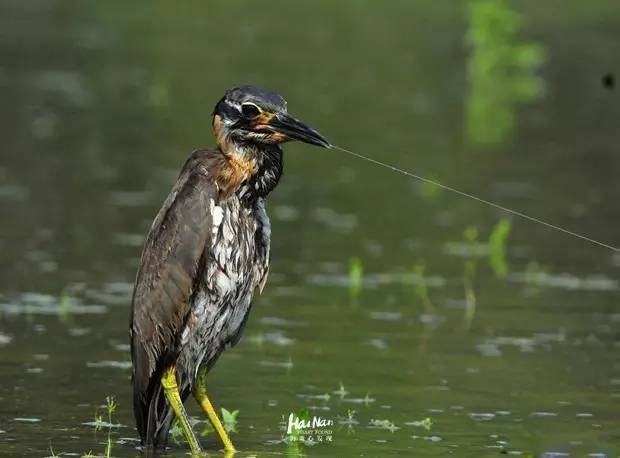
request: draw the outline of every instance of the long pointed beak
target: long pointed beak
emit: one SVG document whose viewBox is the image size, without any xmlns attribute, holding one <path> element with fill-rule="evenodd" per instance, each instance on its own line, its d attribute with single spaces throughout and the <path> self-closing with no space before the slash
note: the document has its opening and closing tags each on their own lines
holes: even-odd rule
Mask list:
<svg viewBox="0 0 620 458">
<path fill-rule="evenodd" d="M 319 132 L 307 125 L 287 114 L 278 113 L 270 118 L 266 124 L 266 127 L 273 132 L 284 136 L 283 141 L 292 140 L 297 140 L 302 142 L 327 148 L 331 146 L 329 142 Z"/>
</svg>

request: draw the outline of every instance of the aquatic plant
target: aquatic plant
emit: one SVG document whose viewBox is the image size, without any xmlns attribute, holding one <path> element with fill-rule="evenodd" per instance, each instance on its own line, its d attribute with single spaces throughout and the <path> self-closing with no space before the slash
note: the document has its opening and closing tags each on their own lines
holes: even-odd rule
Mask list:
<svg viewBox="0 0 620 458">
<path fill-rule="evenodd" d="M 59 299 L 58 308 L 58 315 L 61 321 L 67 321 L 70 315 L 72 307 L 72 299 L 70 295 L 64 290 Z"/>
<path fill-rule="evenodd" d="M 227 432 L 236 432 L 237 422 L 238 422 L 237 417 L 239 413 L 239 410 L 230 411 L 224 408 L 221 408 L 222 419 L 224 427 Z"/>
<path fill-rule="evenodd" d="M 478 259 L 472 257 L 468 257 L 464 264 L 463 281 L 466 305 L 465 312 L 465 322 L 467 327 L 470 326 L 476 311 L 476 297 L 474 287 L 474 280 L 476 275 Z M 476 244 L 478 239 L 478 229 L 474 226 L 468 226 L 464 232 L 463 236 L 466 243 L 472 245 Z"/>
<path fill-rule="evenodd" d="M 228 433 L 237 432 L 239 410 L 229 411 L 228 409 L 221 407 L 221 416 L 223 425 Z M 210 422 L 205 420 L 198 420 L 192 417 L 189 419 L 191 426 L 202 425 L 199 436 L 204 437 L 214 432 L 215 430 Z M 175 417 L 170 429 L 170 434 L 173 441 L 179 446 L 184 437 L 183 432 L 179 421 Z"/>
<path fill-rule="evenodd" d="M 348 392 L 345 388 L 342 382 L 343 381 L 340 381 L 338 390 L 332 391 L 334 392 L 332 393 L 338 395 L 342 400 L 348 393 Z"/>
<path fill-rule="evenodd" d="M 430 431 L 432 427 L 433 423 L 432 419 L 429 417 L 427 417 L 421 420 L 415 421 L 414 421 L 406 423 L 407 425 L 417 427 L 421 427 L 428 431 Z"/>
<path fill-rule="evenodd" d="M 400 428 L 394 424 L 394 423 L 389 420 L 385 419 L 381 420 L 377 419 L 371 419 L 369 422 L 369 427 L 373 428 L 384 429 L 388 430 L 392 433 Z"/>
<path fill-rule="evenodd" d="M 434 306 L 430 298 L 426 282 L 424 279 L 424 277 L 426 270 L 426 265 L 424 261 L 418 261 L 413 268 L 413 277 L 420 280 L 414 282 L 414 292 L 415 296 L 423 305 L 427 313 L 434 311 Z"/>
<path fill-rule="evenodd" d="M 363 276 L 363 267 L 362 260 L 358 257 L 351 257 L 349 260 L 349 289 L 350 297 L 354 300 L 358 298 L 362 288 Z"/>
<path fill-rule="evenodd" d="M 506 245 L 509 234 L 510 234 L 512 225 L 510 220 L 502 217 L 494 227 L 488 241 L 489 249 L 489 264 L 497 278 L 505 278 L 508 272 L 508 264 L 506 258 Z"/>
<path fill-rule="evenodd" d="M 373 398 L 371 398 L 369 393 L 366 393 L 366 394 L 362 400 L 363 404 L 367 406 L 371 403 L 375 401 L 375 399 Z"/>
</svg>

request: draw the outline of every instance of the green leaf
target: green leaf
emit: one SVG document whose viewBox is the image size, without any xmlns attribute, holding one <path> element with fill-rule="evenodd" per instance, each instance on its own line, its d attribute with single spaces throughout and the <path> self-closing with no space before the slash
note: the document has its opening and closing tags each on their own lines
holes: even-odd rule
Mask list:
<svg viewBox="0 0 620 458">
<path fill-rule="evenodd" d="M 508 265 L 506 259 L 506 242 L 511 230 L 511 223 L 507 218 L 502 218 L 495 226 L 489 238 L 489 245 L 490 251 L 489 262 L 492 269 L 498 278 L 504 278 L 508 272 Z"/>
<path fill-rule="evenodd" d="M 237 417 L 240 410 L 235 410 L 231 412 L 224 408 L 221 408 L 222 418 L 224 424 L 224 428 L 225 428 L 227 432 L 236 432 L 237 421 Z"/>
</svg>

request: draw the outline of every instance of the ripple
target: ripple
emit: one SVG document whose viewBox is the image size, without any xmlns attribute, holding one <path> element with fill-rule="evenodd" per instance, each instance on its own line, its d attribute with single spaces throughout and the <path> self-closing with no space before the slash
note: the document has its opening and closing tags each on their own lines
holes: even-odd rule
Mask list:
<svg viewBox="0 0 620 458">
<path fill-rule="evenodd" d="M 399 321 L 402 317 L 402 313 L 400 312 L 378 311 L 374 311 L 369 314 L 371 319 L 375 320 L 384 321 Z"/>
<path fill-rule="evenodd" d="M 0 333 L 0 346 L 7 345 L 12 342 L 13 338 L 10 336 L 1 332 Z"/>
<path fill-rule="evenodd" d="M 519 283 L 525 283 L 530 285 L 547 287 L 570 290 L 607 291 L 617 291 L 620 287 L 618 281 L 601 274 L 594 274 L 582 278 L 568 273 L 556 274 L 551 274 L 544 272 L 525 272 L 521 273 L 513 273 L 508 275 L 509 280 Z"/>
<path fill-rule="evenodd" d="M 470 418 L 471 418 L 477 421 L 489 421 L 495 418 L 496 414 L 495 413 L 485 412 L 472 412 L 468 414 Z"/>
<path fill-rule="evenodd" d="M 106 368 L 127 369 L 131 369 L 132 365 L 131 361 L 123 361 L 107 360 L 102 361 L 92 362 L 87 362 L 86 365 L 87 367 L 96 368 Z"/>
</svg>

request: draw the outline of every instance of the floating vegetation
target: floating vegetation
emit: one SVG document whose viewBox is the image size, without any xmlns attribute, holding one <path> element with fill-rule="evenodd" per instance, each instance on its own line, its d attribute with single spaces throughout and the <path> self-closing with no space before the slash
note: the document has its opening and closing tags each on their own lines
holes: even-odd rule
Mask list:
<svg viewBox="0 0 620 458">
<path fill-rule="evenodd" d="M 371 419 L 369 422 L 369 427 L 372 428 L 383 429 L 388 430 L 393 433 L 395 431 L 401 428 L 397 426 L 394 423 L 389 420 L 385 419 L 381 420 L 375 419 Z"/>
<path fill-rule="evenodd" d="M 428 432 L 429 431 L 431 430 L 433 423 L 432 419 L 429 417 L 424 418 L 424 419 L 417 421 L 406 422 L 405 425 L 409 426 L 425 428 Z"/>
</svg>

